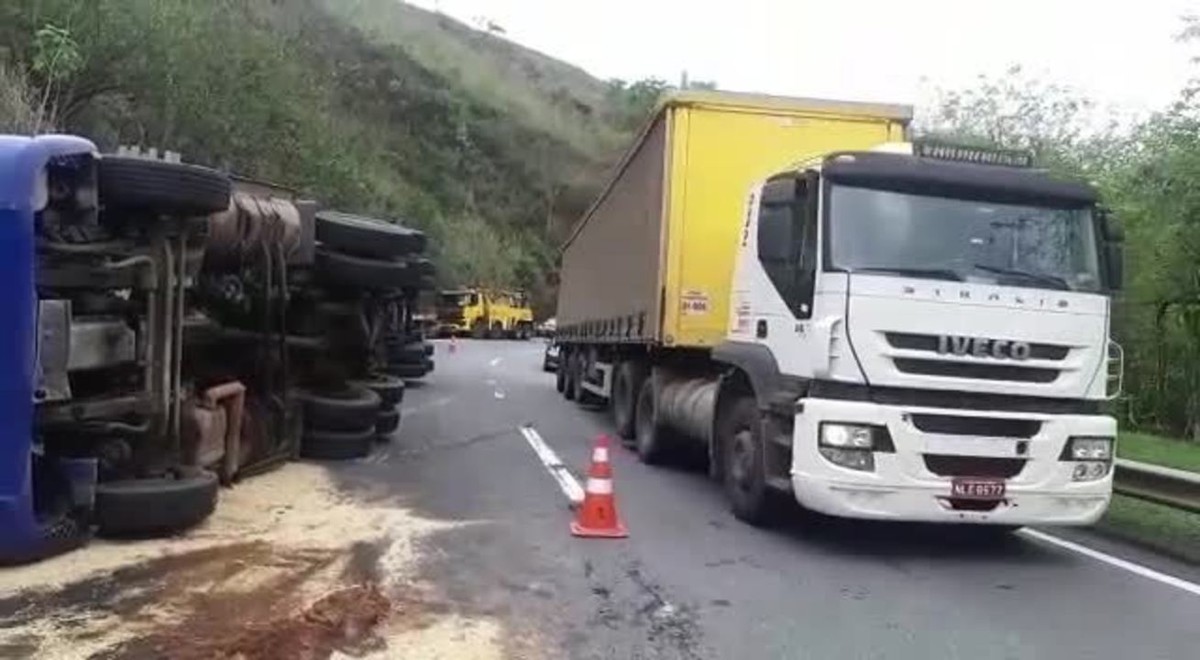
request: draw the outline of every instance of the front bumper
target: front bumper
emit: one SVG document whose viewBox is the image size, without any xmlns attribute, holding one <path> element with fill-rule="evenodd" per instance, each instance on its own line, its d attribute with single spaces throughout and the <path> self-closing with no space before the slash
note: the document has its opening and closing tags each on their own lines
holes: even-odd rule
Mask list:
<svg viewBox="0 0 1200 660">
<path fill-rule="evenodd" d="M 914 408 L 825 399 L 804 399 L 794 427 L 791 476 L 795 499 L 806 508 L 840 517 L 884 520 L 1011 525 L 1086 525 L 1095 522 L 1106 510 L 1112 493 L 1112 470 L 1096 481 L 1072 482 L 1073 462 L 1058 460 L 1069 436 L 1116 436 L 1116 422 L 1110 417 L 1095 415 L 1043 415 L 1022 413 Z M 925 454 L 1026 459 L 1019 473 L 1006 480 L 1006 496 L 990 510 L 965 510 L 971 504 L 950 498 L 953 475 L 937 475 L 926 465 Z M 895 447 L 895 453 L 875 452 L 875 470 L 871 473 L 840 467 L 826 460 L 818 451 L 819 424 L 824 421 L 886 425 Z M 914 414 L 1040 420 L 1040 429 L 1030 438 L 965 436 L 923 432 L 911 421 Z M 1023 452 L 1018 449 L 1018 440 L 1026 440 Z"/>
</svg>

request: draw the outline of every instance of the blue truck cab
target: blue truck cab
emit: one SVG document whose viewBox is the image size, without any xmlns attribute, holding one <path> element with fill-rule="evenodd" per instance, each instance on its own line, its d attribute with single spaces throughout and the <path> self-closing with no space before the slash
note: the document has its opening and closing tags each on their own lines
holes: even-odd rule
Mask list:
<svg viewBox="0 0 1200 660">
<path fill-rule="evenodd" d="M 0 320 L 0 522 L 0 564 L 29 561 L 75 547 L 88 538 L 90 507 L 87 494 L 95 490 L 95 459 L 50 458 L 42 453 L 34 434 L 38 332 L 36 280 L 37 264 L 35 239 L 37 223 L 56 195 L 77 193 L 60 188 L 68 183 L 94 182 L 98 150 L 92 142 L 78 137 L 54 135 L 32 137 L 0 136 L 0 304 L 4 305 Z"/>
</svg>

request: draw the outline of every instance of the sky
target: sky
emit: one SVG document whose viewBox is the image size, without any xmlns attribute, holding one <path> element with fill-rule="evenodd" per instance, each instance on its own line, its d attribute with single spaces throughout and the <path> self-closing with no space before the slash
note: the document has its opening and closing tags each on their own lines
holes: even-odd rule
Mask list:
<svg viewBox="0 0 1200 660">
<path fill-rule="evenodd" d="M 936 89 L 969 86 L 978 74 L 999 74 L 1015 63 L 1044 80 L 1065 84 L 1122 113 L 1144 113 L 1165 106 L 1200 66 L 1191 63 L 1191 56 L 1200 54 L 1200 41 L 1188 46 L 1176 40 L 1186 14 L 1200 15 L 1200 0 L 736 0 L 410 0 L 412 4 L 437 10 L 476 26 L 487 19 L 503 27 L 509 39 L 576 65 L 601 78 L 637 79 L 655 77 L 677 83 L 685 69 L 692 80 L 713 80 L 723 89 L 849 100 L 912 103 L 928 100 Z"/>
</svg>

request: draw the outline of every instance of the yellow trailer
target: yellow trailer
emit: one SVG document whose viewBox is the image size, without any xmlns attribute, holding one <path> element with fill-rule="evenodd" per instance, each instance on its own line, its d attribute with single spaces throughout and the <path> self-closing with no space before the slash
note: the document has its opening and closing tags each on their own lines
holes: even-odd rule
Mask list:
<svg viewBox="0 0 1200 660">
<path fill-rule="evenodd" d="M 792 98 L 723 92 L 689 91 L 667 97 L 618 167 L 611 181 L 574 230 L 563 248 L 558 310 L 559 336 L 565 341 L 640 343 L 671 347 L 711 348 L 726 338 L 733 272 L 750 189 L 768 176 L 833 151 L 860 150 L 904 139 L 911 112 L 908 106 Z"/>
</svg>

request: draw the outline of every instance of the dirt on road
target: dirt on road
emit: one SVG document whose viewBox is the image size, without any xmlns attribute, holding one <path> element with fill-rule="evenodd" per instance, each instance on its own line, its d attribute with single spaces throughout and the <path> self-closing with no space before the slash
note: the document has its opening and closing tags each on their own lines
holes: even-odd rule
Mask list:
<svg viewBox="0 0 1200 660">
<path fill-rule="evenodd" d="M 295 463 L 223 491 L 216 514 L 202 526 L 171 539 L 120 542 L 97 540 L 84 549 L 33 565 L 0 571 L 0 657 L 120 659 L 124 658 L 241 659 L 291 658 L 301 660 L 341 657 L 418 658 L 498 658 L 503 655 L 499 621 L 456 613 L 417 572 L 417 542 L 430 534 L 453 525 L 418 518 L 388 493 L 356 493 L 353 499 L 339 492 L 323 466 Z"/>
</svg>

